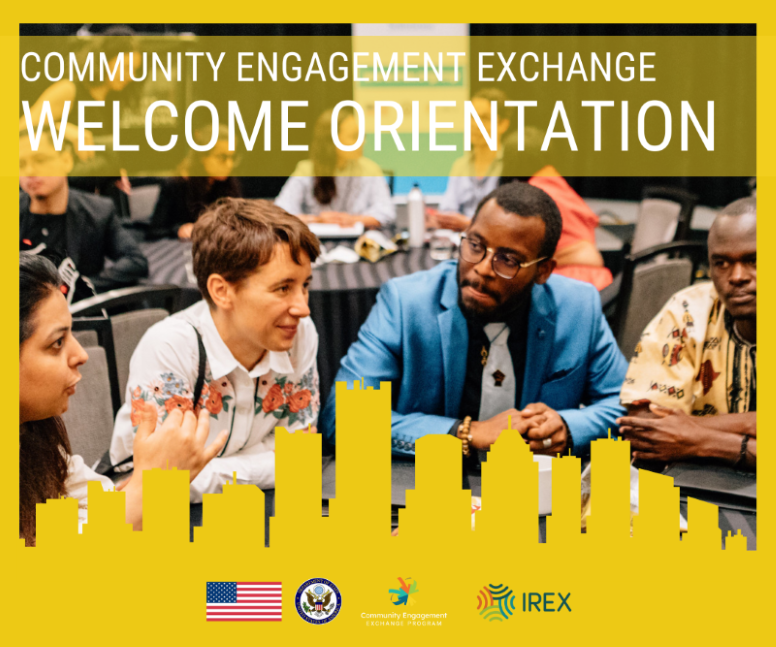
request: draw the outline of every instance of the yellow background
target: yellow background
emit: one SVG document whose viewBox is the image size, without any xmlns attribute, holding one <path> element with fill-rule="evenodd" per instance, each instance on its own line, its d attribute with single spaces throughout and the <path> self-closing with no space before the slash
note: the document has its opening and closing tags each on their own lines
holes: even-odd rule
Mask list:
<svg viewBox="0 0 776 647">
<path fill-rule="evenodd" d="M 298 2 L 291 5 L 188 3 L 174 6 L 140 1 L 114 6 L 86 1 L 75 6 L 48 2 L 8 8 L 2 30 L 3 113 L 0 123 L 2 202 L 8 227 L 0 257 L 6 271 L 2 388 L 12 412 L 0 447 L 0 549 L 2 553 L 4 638 L 12 643 L 49 644 L 257 644 L 329 641 L 344 644 L 438 641 L 451 644 L 517 641 L 521 644 L 640 644 L 770 643 L 774 553 L 773 530 L 773 446 L 767 429 L 760 440 L 758 550 L 754 552 L 693 550 L 613 542 L 579 547 L 528 544 L 515 533 L 503 532 L 486 543 L 455 534 L 407 548 L 403 542 L 385 553 L 378 544 L 353 542 L 360 533 L 358 520 L 333 538 L 303 527 L 290 543 L 268 550 L 254 544 L 221 540 L 199 546 L 147 541 L 140 550 L 133 538 L 107 543 L 98 550 L 65 545 L 47 550 L 22 550 L 17 521 L 18 459 L 15 415 L 18 395 L 16 328 L 16 235 L 18 83 L 18 22 L 27 22 L 231 22 L 374 22 L 403 17 L 414 22 L 549 22 L 757 22 L 758 34 L 758 187 L 761 204 L 760 241 L 766 252 L 773 233 L 774 145 L 776 26 L 773 14 L 753 4 L 736 9 L 723 2 L 683 3 L 674 2 L 590 4 L 563 1 L 541 6 L 491 3 L 454 9 L 450 2 L 427 8 L 415 2 L 349 6 Z M 284 620 L 280 623 L 206 623 L 203 616 L 206 580 L 283 580 Z M 502 583 L 521 591 L 571 591 L 572 614 L 519 614 L 506 623 L 486 623 L 475 616 L 476 592 L 486 583 Z M 365 628 L 359 613 L 393 613 L 388 593 L 399 575 L 418 580 L 420 592 L 413 613 L 449 613 L 442 628 Z M 345 599 L 339 617 L 322 628 L 301 622 L 293 608 L 293 596 L 302 580 L 325 576 L 337 584 Z M 772 261 L 767 254 L 763 259 L 764 288 L 760 319 L 769 322 Z M 770 368 L 773 345 L 765 328 L 761 363 Z M 761 370 L 762 392 L 770 393 L 775 378 Z"/>
</svg>

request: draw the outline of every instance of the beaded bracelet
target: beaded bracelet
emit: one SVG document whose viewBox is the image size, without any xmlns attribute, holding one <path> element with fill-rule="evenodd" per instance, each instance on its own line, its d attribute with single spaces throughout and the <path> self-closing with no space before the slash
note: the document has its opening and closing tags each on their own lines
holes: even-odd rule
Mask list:
<svg viewBox="0 0 776 647">
<path fill-rule="evenodd" d="M 457 437 L 462 440 L 462 447 L 463 455 L 468 457 L 470 454 L 470 444 L 472 440 L 472 436 L 469 432 L 471 423 L 471 416 L 466 416 L 460 426 L 459 424 Z"/>
</svg>

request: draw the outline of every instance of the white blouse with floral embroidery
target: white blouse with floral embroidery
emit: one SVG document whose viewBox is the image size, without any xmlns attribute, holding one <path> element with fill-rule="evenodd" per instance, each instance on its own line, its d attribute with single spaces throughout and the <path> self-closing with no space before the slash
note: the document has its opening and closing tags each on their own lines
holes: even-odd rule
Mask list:
<svg viewBox="0 0 776 647">
<path fill-rule="evenodd" d="M 318 336 L 312 319 L 301 319 L 292 349 L 287 352 L 267 352 L 259 363 L 250 371 L 238 363 L 218 333 L 206 302 L 203 301 L 156 324 L 147 331 L 132 356 L 125 400 L 116 418 L 111 448 L 111 461 L 115 464 L 132 455 L 133 442 L 141 412 L 147 407 L 157 407 L 159 425 L 174 408 L 198 411 L 202 405 L 210 412 L 209 443 L 225 428 L 229 433 L 228 441 L 219 456 L 211 461 L 191 484 L 191 502 L 200 502 L 204 493 L 221 491 L 222 485 L 236 475 L 238 483 L 253 483 L 264 489 L 275 487 L 274 430 L 276 426 L 292 431 L 308 429 L 308 425 L 316 425 L 320 404 L 317 365 Z M 201 334 L 207 357 L 204 386 L 197 406 L 193 402 L 193 393 L 197 380 L 199 364 L 199 352 L 195 326 Z"/>
</svg>

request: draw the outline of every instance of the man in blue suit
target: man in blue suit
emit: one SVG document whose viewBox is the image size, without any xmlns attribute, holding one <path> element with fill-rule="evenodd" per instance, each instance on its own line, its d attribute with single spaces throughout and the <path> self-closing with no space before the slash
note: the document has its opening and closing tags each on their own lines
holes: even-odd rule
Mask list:
<svg viewBox="0 0 776 647">
<path fill-rule="evenodd" d="M 623 411 L 618 396 L 628 367 L 601 312 L 600 298 L 594 286 L 552 274 L 555 264 L 553 256 L 563 225 L 555 202 L 543 191 L 520 181 L 500 186 L 482 200 L 461 243 L 458 261 L 445 262 L 431 270 L 391 280 L 382 287 L 377 302 L 341 364 L 335 380 L 351 382 L 364 378 L 364 385 L 379 388 L 381 382 L 392 382 L 392 444 L 394 454 L 414 454 L 414 441 L 427 434 L 451 434 L 466 437 L 473 449 L 488 449 L 510 421 L 537 453 L 587 453 L 591 439 L 605 437 Z M 332 389 L 320 419 L 320 428 L 329 444 L 335 441 L 336 389 Z"/>
</svg>

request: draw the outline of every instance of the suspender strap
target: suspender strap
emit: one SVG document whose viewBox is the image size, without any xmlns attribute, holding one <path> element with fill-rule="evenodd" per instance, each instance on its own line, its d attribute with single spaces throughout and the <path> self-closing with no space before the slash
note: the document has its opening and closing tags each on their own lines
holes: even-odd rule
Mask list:
<svg viewBox="0 0 776 647">
<path fill-rule="evenodd" d="M 198 373 L 193 395 L 193 408 L 196 409 L 200 399 L 204 385 L 205 377 L 205 369 L 207 358 L 206 352 L 200 332 L 196 327 L 192 325 L 197 337 L 199 358 Z"/>
</svg>

